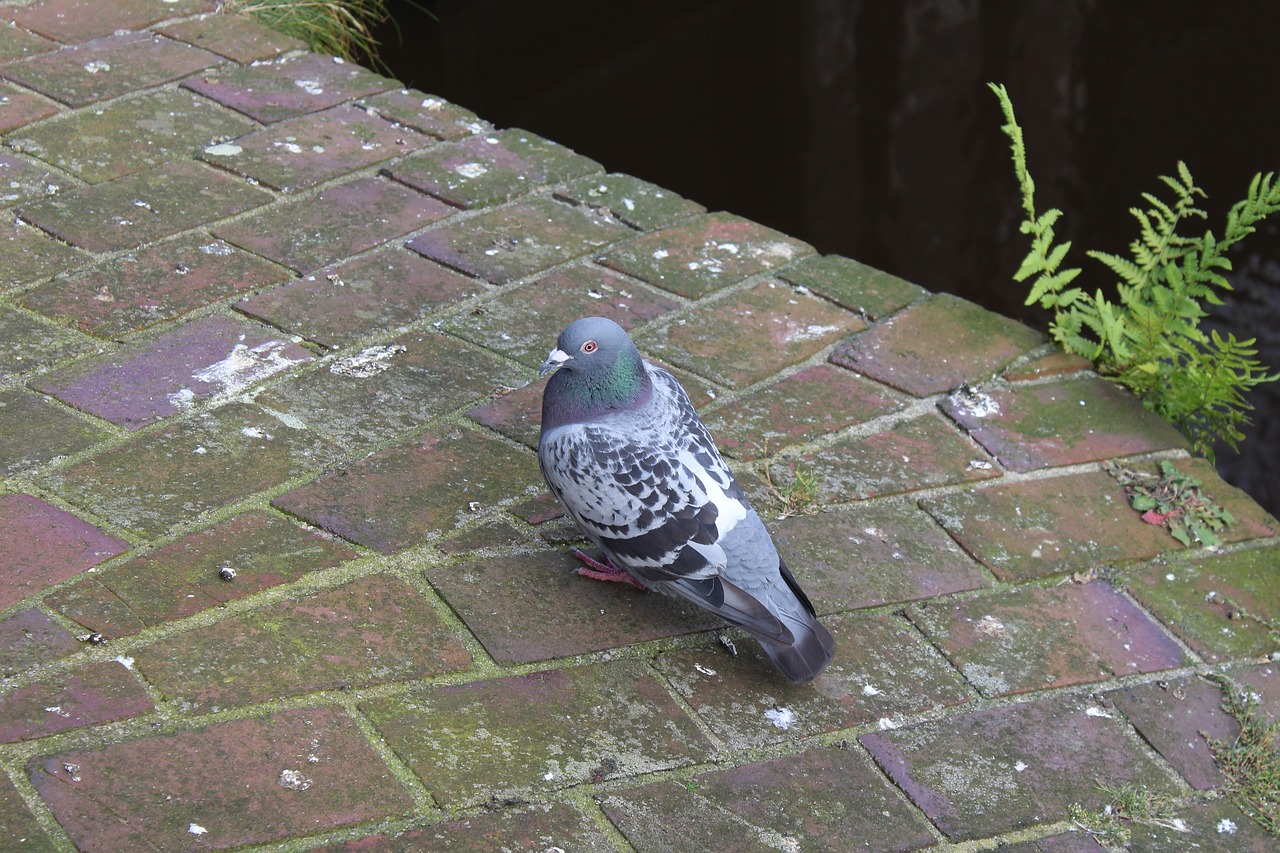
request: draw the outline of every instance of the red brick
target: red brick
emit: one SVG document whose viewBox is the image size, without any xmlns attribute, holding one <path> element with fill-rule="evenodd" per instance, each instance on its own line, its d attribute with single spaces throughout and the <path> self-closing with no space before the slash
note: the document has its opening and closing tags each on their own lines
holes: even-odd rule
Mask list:
<svg viewBox="0 0 1280 853">
<path fill-rule="evenodd" d="M 472 659 L 454 631 L 441 620 L 430 603 L 399 579 L 375 574 L 335 588 L 259 609 L 250 614 L 174 635 L 135 652 L 139 671 L 164 695 L 196 708 L 214 710 L 320 690 L 362 686 L 426 677 L 469 668 Z"/>
<path fill-rule="evenodd" d="M 34 757 L 26 766 L 34 786 L 78 849 L 107 853 L 152 849 L 187 849 L 194 843 L 204 848 L 219 849 L 264 843 L 408 813 L 414 804 L 348 716 L 338 710 L 324 707 L 289 711 L 105 746 Z"/>
<path fill-rule="evenodd" d="M 442 805 L 457 806 L 515 798 L 543 798 L 547 792 L 612 776 L 625 776 L 688 765 L 707 758 L 708 745 L 701 733 L 642 664 L 633 661 L 532 673 L 475 683 L 419 688 L 406 695 L 362 703 L 361 708 L 390 745 Z"/>
<path fill-rule="evenodd" d="M 0 575 L 6 580 L 0 586 L 0 609 L 41 591 L 45 586 L 65 580 L 127 550 L 128 543 L 102 531 L 72 514 L 31 496 L 19 493 L 0 495 L 0 529 L 4 530 L 9 545 L 0 552 Z"/>
<path fill-rule="evenodd" d="M 146 691 L 129 670 L 133 659 L 127 659 L 127 663 L 114 661 L 89 665 L 62 675 L 53 680 L 38 681 L 0 695 L 0 743 L 43 737 L 70 729 L 110 722 L 135 716 L 152 710 L 153 706 Z"/>
<path fill-rule="evenodd" d="M 359 555 L 353 549 L 262 511 L 250 511 L 162 546 L 145 555 L 86 577 L 82 582 L 47 596 L 44 603 L 85 627 L 109 637 L 119 637 L 189 616 L 337 565 Z M 224 580 L 219 573 L 226 567 L 236 572 L 233 581 Z"/>
<path fill-rule="evenodd" d="M 968 301 L 946 294 L 940 294 L 913 305 L 839 347 L 831 358 L 835 363 L 917 396 L 924 396 L 988 379 L 1005 365 L 1042 342 L 1043 335 L 1014 321 L 986 310 Z"/>
<path fill-rule="evenodd" d="M 1126 598 L 1102 581 L 1051 587 L 1020 589 L 952 602 L 932 602 L 914 605 L 906 611 L 911 620 L 933 641 L 976 688 L 989 697 L 1106 680 L 1114 677 L 1175 668 L 1189 663 L 1177 643 Z"/>
<path fill-rule="evenodd" d="M 1067 819 L 1073 803 L 1100 810 L 1108 798 L 1098 787 L 1097 779 L 1117 788 L 1129 785 L 1157 794 L 1176 795 L 1176 789 L 1163 768 L 1143 752 L 1115 712 L 1076 697 L 1062 696 L 1018 705 L 979 710 L 890 731 L 863 735 L 859 740 L 894 781 L 951 841 L 975 839 Z"/>
</svg>

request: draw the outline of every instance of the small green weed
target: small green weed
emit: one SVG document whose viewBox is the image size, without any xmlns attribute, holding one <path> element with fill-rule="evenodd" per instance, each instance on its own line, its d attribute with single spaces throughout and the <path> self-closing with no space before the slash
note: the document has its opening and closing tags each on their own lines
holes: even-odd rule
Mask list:
<svg viewBox="0 0 1280 853">
<path fill-rule="evenodd" d="M 1103 844 L 1113 846 L 1124 846 L 1130 841 L 1129 823 L 1139 823 L 1166 827 L 1183 831 L 1173 815 L 1175 804 L 1171 798 L 1163 794 L 1155 793 L 1129 785 L 1114 788 L 1097 782 L 1098 789 L 1108 797 L 1108 801 L 1099 811 L 1093 811 L 1079 804 L 1073 804 L 1068 812 L 1073 821 Z"/>
<path fill-rule="evenodd" d="M 1105 468 L 1124 488 L 1132 508 L 1142 514 L 1142 519 L 1151 524 L 1165 527 L 1176 540 L 1188 547 L 1194 544 L 1211 547 L 1221 545 L 1220 532 L 1234 525 L 1235 520 L 1231 513 L 1217 503 L 1203 491 L 1203 484 L 1197 477 L 1179 471 L 1168 460 L 1161 460 L 1159 474 L 1143 473 L 1110 461 Z"/>
<path fill-rule="evenodd" d="M 788 517 L 816 512 L 818 508 L 818 475 L 802 463 L 797 463 L 793 470 L 793 481 L 784 487 L 779 487 L 773 479 L 770 466 L 766 465 L 765 470 L 766 482 L 772 494 L 781 507 L 781 517 Z"/>
<path fill-rule="evenodd" d="M 1214 677 L 1224 695 L 1223 709 L 1238 721 L 1241 731 L 1233 742 L 1206 737 L 1210 749 L 1228 783 L 1227 793 L 1239 807 L 1272 835 L 1280 838 L 1280 753 L 1277 738 L 1280 733 L 1280 722 L 1266 722 L 1257 716 L 1257 697 L 1251 693 L 1239 694 L 1225 678 Z"/>
</svg>

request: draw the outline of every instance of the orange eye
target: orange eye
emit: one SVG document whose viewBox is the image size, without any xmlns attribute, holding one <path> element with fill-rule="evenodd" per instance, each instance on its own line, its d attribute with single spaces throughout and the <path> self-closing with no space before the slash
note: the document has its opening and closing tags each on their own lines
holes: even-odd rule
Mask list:
<svg viewBox="0 0 1280 853">
<path fill-rule="evenodd" d="M 581 345 L 580 349 L 582 353 L 587 354 L 595 353 L 599 345 L 593 340 L 588 340 Z"/>
</svg>

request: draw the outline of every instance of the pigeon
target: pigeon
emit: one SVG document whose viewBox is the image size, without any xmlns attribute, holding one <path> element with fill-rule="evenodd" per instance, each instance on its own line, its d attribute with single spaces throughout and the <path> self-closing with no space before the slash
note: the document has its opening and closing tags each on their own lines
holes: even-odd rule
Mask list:
<svg viewBox="0 0 1280 853">
<path fill-rule="evenodd" d="M 670 373 L 645 361 L 624 329 L 608 318 L 586 317 L 565 327 L 539 373 L 552 373 L 544 389 L 538 459 L 549 488 L 583 532 L 603 553 L 599 561 L 573 549 L 586 565 L 578 573 L 597 579 L 623 582 L 690 601 L 755 637 L 781 672 L 794 684 L 814 680 L 833 658 L 834 641 L 780 555 L 757 512 L 750 505 L 682 386 Z"/>
</svg>

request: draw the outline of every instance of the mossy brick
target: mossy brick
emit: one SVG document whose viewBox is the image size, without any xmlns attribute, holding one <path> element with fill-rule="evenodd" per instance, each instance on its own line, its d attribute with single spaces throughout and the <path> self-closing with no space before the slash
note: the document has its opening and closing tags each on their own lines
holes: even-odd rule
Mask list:
<svg viewBox="0 0 1280 853">
<path fill-rule="evenodd" d="M 324 707 L 283 711 L 268 716 L 223 722 L 177 732 L 31 758 L 26 767 L 34 787 L 78 849 L 115 853 L 141 849 L 187 849 L 196 838 L 201 848 L 222 849 L 269 842 L 412 813 L 415 803 L 363 736 L 358 725 L 339 709 Z"/>
<path fill-rule="evenodd" d="M 240 115 L 184 90 L 165 89 L 115 101 L 99 109 L 75 111 L 11 135 L 7 141 L 12 148 L 52 164 L 90 183 L 98 183 L 188 157 L 195 151 L 222 139 L 239 136 L 258 126 Z"/>
<path fill-rule="evenodd" d="M 396 82 L 340 58 L 313 53 L 295 54 L 242 66 L 225 66 L 185 80 L 184 86 L 266 124 L 326 109 L 353 99 L 392 89 Z"/>
<path fill-rule="evenodd" d="M 693 309 L 638 335 L 638 345 L 662 359 L 706 376 L 732 388 L 740 388 L 762 380 L 785 367 L 802 361 L 848 334 L 865 328 L 865 323 L 855 315 L 777 280 L 766 280 L 752 288 Z"/>
<path fill-rule="evenodd" d="M 336 566 L 360 555 L 345 545 L 266 512 L 253 510 L 183 537 L 125 563 L 87 575 L 81 582 L 61 589 L 44 598 L 45 604 L 65 617 L 107 637 L 116 638 L 181 619 Z M 224 568 L 235 572 L 231 581 L 219 576 Z"/>
<path fill-rule="evenodd" d="M 43 737 L 72 729 L 127 719 L 151 711 L 154 707 L 145 689 L 130 670 L 132 662 L 109 661 L 84 666 L 53 678 L 29 683 L 0 695 L 0 742 L 6 743 Z"/>
<path fill-rule="evenodd" d="M 243 319 L 211 314 L 155 336 L 132 340 L 120 350 L 97 358 L 84 359 L 33 380 L 32 387 L 79 409 L 132 430 L 188 409 L 204 397 L 237 393 L 277 373 L 315 359 L 307 350 Z"/>
<path fill-rule="evenodd" d="M 1231 674 L 1232 679 L 1241 687 L 1247 697 L 1257 701 L 1256 712 L 1262 720 L 1270 722 L 1280 722 L 1280 670 L 1273 663 L 1264 663 L 1256 666 L 1234 670 Z"/>
<path fill-rule="evenodd" d="M 436 200 L 383 179 L 363 178 L 326 189 L 313 198 L 275 205 L 264 211 L 212 229 L 216 236 L 301 272 L 308 272 L 384 243 L 450 215 L 453 209 Z"/>
<path fill-rule="evenodd" d="M 40 97 L 8 85 L 0 84 L 0 133 L 7 133 L 56 114 L 59 110 L 57 106 Z M 0 33 L 6 28 L 0 27 Z"/>
<path fill-rule="evenodd" d="M 469 411 L 468 417 L 480 424 L 532 449 L 536 449 L 539 440 L 541 424 L 541 400 L 547 379 L 541 378 L 504 394 Z"/>
<path fill-rule="evenodd" d="M 543 198 L 533 198 L 488 210 L 457 224 L 446 223 L 413 239 L 407 245 L 416 252 L 465 273 L 499 284 L 528 276 L 598 249 L 632 232 L 624 226 L 574 207 Z"/>
<path fill-rule="evenodd" d="M 11 20 L 0 26 L 0 62 L 7 62 L 58 49 L 61 45 L 25 29 L 14 25 Z M 0 10 L 0 19 L 8 18 L 4 11 L 12 11 L 12 8 L 8 10 Z"/>
<path fill-rule="evenodd" d="M 40 230 L 20 221 L 11 214 L 0 210 L 0 292 L 51 277 L 56 274 L 81 265 L 90 257 L 63 242 L 51 238 Z M 14 339 L 8 336 L 0 336 L 0 341 Z M 0 310 L 6 310 L 3 305 Z"/>
<path fill-rule="evenodd" d="M 906 614 L 984 696 L 995 697 L 1049 688 L 1104 681 L 1117 677 L 1176 668 L 1190 663 L 1177 643 L 1135 605 L 1106 582 L 1096 581 L 1043 588 L 1023 588 L 950 602 L 922 602 L 907 608 Z"/>
<path fill-rule="evenodd" d="M 899 603 L 990 586 L 989 577 L 916 507 L 895 499 L 859 503 L 847 508 L 767 522 L 781 556 L 804 581 L 804 587 L 821 613 Z"/>
<path fill-rule="evenodd" d="M 482 556 L 427 570 L 427 577 L 492 656 L 501 663 L 518 663 L 578 655 L 713 628 L 723 624 L 694 606 L 658 594 L 640 591 L 628 585 L 603 583 L 579 576 L 575 570 L 583 565 L 566 550 L 509 556 Z M 533 613 L 543 614 L 537 620 L 528 618 Z"/>
<path fill-rule="evenodd" d="M 1000 846 L 1001 853 L 1106 853 L 1107 848 L 1102 847 L 1086 830 L 1070 830 L 1059 834 Z"/>
<path fill-rule="evenodd" d="M 5 581 L 0 587 L 0 609 L 41 591 L 45 587 L 68 579 L 128 549 L 128 543 L 101 530 L 73 514 L 26 494 L 14 492 L 0 496 L 0 529 L 4 530 L 8 546 L 0 552 L 0 575 Z"/>
<path fill-rule="evenodd" d="M 671 191 L 627 174 L 612 173 L 582 178 L 555 192 L 556 197 L 588 208 L 601 215 L 608 215 L 638 230 L 651 231 L 707 211 L 704 207 Z"/>
<path fill-rule="evenodd" d="M 612 853 L 617 849 L 610 839 L 591 818 L 566 803 L 538 803 L 486 809 L 482 813 L 392 835 L 382 834 L 316 848 L 317 853 L 417 853 L 428 850 L 438 853 L 491 853 L 495 851 L 542 851 L 548 853 L 556 849 L 578 851 L 585 853 Z"/>
<path fill-rule="evenodd" d="M 1125 823 L 1131 835 L 1124 849 L 1133 853 L 1185 853 L 1189 851 L 1219 851 L 1223 853 L 1269 853 L 1275 849 L 1277 839 L 1240 810 L 1229 797 L 1201 802 L 1195 802 L 1176 808 L 1166 819 Z"/>
<path fill-rule="evenodd" d="M 65 43 L 81 42 L 123 30 L 138 30 L 168 18 L 213 11 L 215 0 L 115 0 L 107 5 L 95 0 L 36 0 L 31 3 L 10 8 L 0 12 L 0 16 L 17 22 L 25 28 Z"/>
<path fill-rule="evenodd" d="M 500 549 L 529 544 L 526 535 L 509 521 L 499 516 L 493 516 L 454 536 L 436 542 L 434 546 L 449 557 L 484 549 Z"/>
<path fill-rule="evenodd" d="M 35 666 L 66 657 L 78 651 L 81 647 L 73 635 L 43 612 L 34 608 L 16 611 L 0 620 L 0 677 L 7 679 Z"/>
<path fill-rule="evenodd" d="M 508 509 L 512 514 L 531 525 L 536 526 L 565 515 L 563 508 L 553 494 L 548 490 L 523 502 L 516 504 Z"/>
<path fill-rule="evenodd" d="M 0 390 L 0 474 L 8 474 L 28 469 L 61 456 L 73 454 L 88 448 L 106 437 L 106 433 L 101 427 L 74 414 L 68 409 L 41 396 L 23 389 Z"/>
<path fill-rule="evenodd" d="M 614 791 L 602 798 L 601 807 L 635 849 L 644 853 L 675 850 L 847 850 L 910 851 L 933 846 L 934 838 L 926 821 L 886 781 L 858 750 L 838 747 L 818 747 L 796 754 L 749 763 L 738 767 L 701 773 L 684 781 L 665 781 Z"/>
<path fill-rule="evenodd" d="M 644 853 L 682 849 L 728 851 L 735 853 L 770 853 L 787 848 L 778 843 L 770 843 L 760 829 L 749 824 L 729 810 L 699 796 L 692 781 L 667 780 L 619 790 L 599 798 L 600 806 L 623 834 L 629 849 Z"/>
<path fill-rule="evenodd" d="M 195 517 L 324 467 L 337 459 L 338 449 L 307 430 L 283 422 L 248 404 L 233 403 L 139 435 L 116 447 L 46 475 L 49 486 L 72 501 L 92 507 L 105 518 L 147 537 L 157 537 L 174 525 L 188 523 Z"/>
<path fill-rule="evenodd" d="M 929 293 L 925 289 L 888 273 L 842 256 L 828 255 L 807 257 L 781 272 L 779 276 L 791 283 L 805 288 L 851 311 L 857 312 L 870 320 L 878 320 L 920 299 Z"/>
<path fill-rule="evenodd" d="M 1001 580 L 1017 582 L 1071 572 L 1084 572 L 1101 565 L 1142 561 L 1179 545 L 1161 528 L 1147 524 L 1130 508 L 1116 479 L 1099 472 L 1027 481 L 926 499 L 921 505 L 974 557 L 990 568 Z"/>
<path fill-rule="evenodd" d="M 403 159 L 384 170 L 393 179 L 464 209 L 486 207 L 520 197 L 545 184 L 553 184 L 603 171 L 599 164 L 559 144 L 524 130 L 513 128 L 481 134 L 441 145 Z"/>
<path fill-rule="evenodd" d="M 604 253 L 601 260 L 605 265 L 687 298 L 695 299 L 748 277 L 789 263 L 814 252 L 807 244 L 749 220 L 728 213 L 713 213 L 694 217 L 619 245 Z"/>
<path fill-rule="evenodd" d="M 706 423 L 722 451 L 733 458 L 758 459 L 789 445 L 806 441 L 905 408 L 906 399 L 886 387 L 855 376 L 849 372 L 826 364 L 810 367 L 716 409 L 707 415 Z"/>
<path fill-rule="evenodd" d="M 902 716 L 964 704 L 972 695 L 943 657 L 923 641 L 907 621 L 891 613 L 872 616 L 850 615 L 823 618 L 836 643 L 835 658 L 812 684 L 792 685 L 779 675 L 757 642 L 740 634 L 735 642 L 737 652 L 731 656 L 720 643 L 662 654 L 655 663 L 702 723 L 732 750 L 754 748 L 869 724 L 894 725 Z"/>
<path fill-rule="evenodd" d="M 562 330 L 573 321 L 586 316 L 604 316 L 629 330 L 678 308 L 676 302 L 594 265 L 575 265 L 504 290 L 469 312 L 457 315 L 440 324 L 440 328 L 513 359 L 535 370 L 540 366 Z"/>
<path fill-rule="evenodd" d="M 365 348 L 278 385 L 256 399 L 259 404 L 289 414 L 348 449 L 365 448 L 418 429 L 428 421 L 524 380 L 523 372 L 480 349 L 432 331 L 410 333 Z"/>
<path fill-rule="evenodd" d="M 442 425 L 411 441 L 395 445 L 348 464 L 273 500 L 273 504 L 326 530 L 383 553 L 393 553 L 421 543 L 424 539 L 449 532 L 474 513 L 473 503 L 485 508 L 528 493 L 541 481 L 535 457 L 511 447 L 505 442 L 457 425 Z"/>
<path fill-rule="evenodd" d="M 388 247 L 343 264 L 322 268 L 287 285 L 259 293 L 235 303 L 236 309 L 334 350 L 345 347 L 373 333 L 388 331 L 414 323 L 454 302 L 459 302 L 486 289 L 478 280 L 463 276 L 400 247 Z"/>
<path fill-rule="evenodd" d="M 1016 361 L 1007 368 L 1003 375 L 1006 380 L 1013 382 L 1036 380 L 1052 376 L 1077 373 L 1092 369 L 1092 362 L 1080 356 L 1060 350 L 1056 348 L 1046 354 L 1037 356 L 1032 355 Z"/>
<path fill-rule="evenodd" d="M 179 161 L 110 181 L 26 203 L 18 210 L 23 218 L 67 242 L 94 252 L 103 252 L 129 249 L 263 205 L 272 199 L 268 192 L 206 166 L 190 161 Z"/>
<path fill-rule="evenodd" d="M 1098 811 L 1106 804 L 1107 796 L 1097 785 L 1099 778 L 1115 789 L 1129 785 L 1172 797 L 1178 792 L 1171 778 L 1139 745 L 1118 714 L 1078 696 L 1057 696 L 1022 704 L 978 710 L 897 729 L 863 735 L 859 739 L 881 767 L 951 841 L 975 839 L 1067 819 L 1073 803 Z"/>
<path fill-rule="evenodd" d="M 138 669 L 160 694 L 194 708 L 211 711 L 321 690 L 357 687 L 419 678 L 467 669 L 472 660 L 454 630 L 444 623 L 431 604 L 403 581 L 383 575 L 372 575 L 335 588 L 258 609 L 249 614 L 173 635 L 133 652 Z"/>
<path fill-rule="evenodd" d="M 1143 737 L 1197 790 L 1209 790 L 1223 785 L 1225 781 L 1209 748 L 1208 737 L 1232 743 L 1240 733 L 1239 723 L 1222 709 L 1224 698 L 1222 688 L 1206 679 L 1193 675 L 1182 678 L 1149 683 L 1118 689 L 1106 694 L 1108 700 L 1125 715 Z"/>
<path fill-rule="evenodd" d="M 221 62 L 217 55 L 161 36 L 143 32 L 125 32 L 0 66 L 0 75 L 72 107 L 80 107 L 180 79 Z"/>
<path fill-rule="evenodd" d="M 357 105 L 379 116 L 386 121 L 399 125 L 445 140 L 457 139 L 491 130 L 490 126 L 469 110 L 438 97 L 413 89 L 397 89 L 362 98 L 357 101 Z"/>
<path fill-rule="evenodd" d="M 922 397 L 988 379 L 1019 356 L 1043 343 L 1043 334 L 951 294 L 937 294 L 879 322 L 875 326 L 838 347 L 831 358 L 834 363 L 916 396 Z"/>
<path fill-rule="evenodd" d="M 283 283 L 293 277 L 286 269 L 201 232 L 114 256 L 89 269 L 55 279 L 19 295 L 16 301 L 25 307 L 99 337 L 116 338 L 244 292 Z"/>
<path fill-rule="evenodd" d="M 54 853 L 60 849 L 45 833 L 17 790 L 9 779 L 6 777 L 0 780 L 0 838 L 9 838 L 9 843 L 25 853 Z"/>
<path fill-rule="evenodd" d="M 1144 408 L 1136 398 L 1115 384 L 1093 376 L 1081 376 L 1048 383 L 957 393 L 941 401 L 940 407 L 986 449 L 1013 471 L 1022 472 L 1168 449 L 1184 448 L 1187 442 L 1168 422 Z"/>
<path fill-rule="evenodd" d="M 694 724 L 640 662 L 613 663 L 540 672 L 474 683 L 426 687 L 398 696 L 360 704 L 386 742 L 442 804 L 453 807 L 507 799 L 544 797 L 547 792 L 613 776 L 623 777 L 688 765 L 706 759 L 709 745 Z"/>
<path fill-rule="evenodd" d="M 306 49 L 306 44 L 301 40 L 277 31 L 245 14 L 206 14 L 166 23 L 154 29 L 166 36 L 212 52 L 244 65 L 274 58 L 285 52 Z"/>
<path fill-rule="evenodd" d="M 1187 553 L 1182 559 L 1151 563 L 1134 568 L 1125 574 L 1126 589 L 1209 663 L 1269 654 L 1280 650 L 1280 645 L 1269 625 L 1280 623 L 1280 548 L 1273 545 L 1222 554 Z"/>
<path fill-rule="evenodd" d="M 2 153 L 0 157 L 0 208 L 7 208 L 33 198 L 37 198 L 60 190 L 64 182 L 62 178 L 51 171 L 45 166 L 28 158 Z"/>
<path fill-rule="evenodd" d="M 813 475 L 818 504 L 840 503 L 998 477 L 1000 472 L 977 450 L 939 418 L 928 414 L 898 422 L 872 435 L 845 437 L 813 450 L 780 456 L 771 466 L 773 481 L 784 489 L 794 483 L 796 470 L 805 470 Z"/>
<path fill-rule="evenodd" d="M 403 128 L 397 128 L 359 108 L 346 103 L 320 112 L 287 119 L 225 143 L 205 147 L 198 157 L 209 163 L 286 193 L 297 192 L 408 153 L 433 141 L 431 137 Z"/>
</svg>

